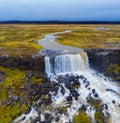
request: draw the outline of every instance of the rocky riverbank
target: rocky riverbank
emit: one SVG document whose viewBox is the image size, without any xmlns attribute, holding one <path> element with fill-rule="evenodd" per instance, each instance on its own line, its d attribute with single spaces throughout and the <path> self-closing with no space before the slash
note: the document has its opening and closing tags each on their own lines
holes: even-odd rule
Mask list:
<svg viewBox="0 0 120 123">
<path fill-rule="evenodd" d="M 113 79 L 115 81 L 116 81 L 120 82 L 120 49 L 87 49 L 89 50 L 84 50 L 87 52 L 89 60 L 89 63 L 90 67 L 98 72 L 102 73 L 106 76 Z"/>
<path fill-rule="evenodd" d="M 44 72 L 44 57 L 40 54 L 38 53 L 32 56 L 20 56 L 14 57 L 16 56 L 10 56 L 6 54 L 1 55 L 0 58 L 0 66 L 2 66 L 8 68 L 17 68 L 23 70 L 35 70 L 40 72 Z"/>
<path fill-rule="evenodd" d="M 4 89 L 5 94 L 7 93 L 6 97 L 3 101 L 3 96 L 1 100 L 0 98 L 0 103 L 1 111 L 7 107 L 7 111 L 9 108 L 11 111 L 17 106 L 17 111 L 19 108 L 20 112 L 19 110 L 16 114 L 11 114 L 1 118 L 6 119 L 10 117 L 11 121 L 13 120 L 22 113 L 26 113 L 27 114 L 32 110 L 31 106 L 35 107 L 37 111 L 42 112 L 46 107 L 48 104 L 47 108 L 51 108 L 52 100 L 51 96 L 49 93 L 51 92 L 58 93 L 59 88 L 61 88 L 61 94 L 65 95 L 64 94 L 64 89 L 61 85 L 51 81 L 45 78 L 44 73 L 45 65 L 44 60 L 44 56 L 43 56 L 38 53 L 36 54 L 32 56 L 21 56 L 17 57 L 9 56 L 5 54 L 1 56 L 0 57 L 0 64 L 3 68 L 8 69 L 10 68 L 9 72 L 13 72 L 11 76 L 7 75 L 8 71 L 7 69 L 7 71 L 3 69 L 0 70 L 0 87 L 2 90 L 2 94 Z M 115 81 L 116 81 L 120 82 L 119 73 L 120 75 L 120 70 L 119 65 L 120 67 L 120 50 L 118 49 L 88 49 L 90 50 L 86 50 L 89 60 L 89 64 L 91 68 L 111 78 Z M 71 97 L 73 97 L 77 99 L 79 96 L 76 90 L 76 88 L 80 86 L 80 84 L 78 81 L 74 76 L 71 79 L 69 76 L 64 78 L 63 77 L 59 77 L 57 81 L 61 82 L 59 83 L 64 83 L 64 81 L 69 81 L 65 83 L 65 87 L 69 89 L 70 89 L 72 96 L 70 96 L 66 97 L 66 102 L 67 104 L 71 103 L 72 99 Z M 44 112 L 45 120 L 43 121 L 47 122 L 50 120 L 52 121 L 53 116 L 46 112 Z M 61 107 L 54 112 L 58 113 L 66 113 L 66 107 Z M 5 82 L 8 77 L 12 79 L 13 77 L 12 84 L 8 82 L 10 81 Z M 95 105 L 99 106 L 99 102 L 96 102 L 94 99 L 93 102 Z M 60 120 L 60 117 L 54 117 L 55 120 L 58 121 Z M 23 72 L 22 77 L 18 78 L 21 71 Z M 31 121 L 37 122 L 40 117 L 38 117 L 34 120 Z M 88 88 L 89 84 L 90 83 L 86 83 L 85 87 Z M 19 72 L 15 73 L 17 69 L 22 70 Z M 86 107 L 83 106 L 83 109 L 80 109 L 80 113 Z M 38 103 L 37 103 L 40 98 L 42 102 Z M 14 75 L 16 80 L 14 82 Z M 23 117 L 23 122 L 25 119 L 25 117 Z M 19 84 L 19 81 L 23 82 Z M 72 84 L 71 81 L 75 81 Z M 96 93 L 95 96 L 99 96 Z M 107 90 L 110 91 L 114 91 L 112 90 Z M 114 99 L 113 102 L 114 104 Z M 100 116 L 103 117 L 105 116 Z"/>
</svg>

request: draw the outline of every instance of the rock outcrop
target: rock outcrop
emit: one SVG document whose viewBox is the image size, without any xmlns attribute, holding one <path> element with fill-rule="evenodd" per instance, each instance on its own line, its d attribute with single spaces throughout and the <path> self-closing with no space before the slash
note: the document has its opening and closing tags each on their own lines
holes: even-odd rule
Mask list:
<svg viewBox="0 0 120 123">
<path fill-rule="evenodd" d="M 24 70 L 34 70 L 42 72 L 44 72 L 44 57 L 42 56 L 34 56 L 36 57 L 29 56 L 17 56 L 19 57 L 11 56 L 6 56 L 8 57 L 4 56 L 0 56 L 0 66 L 11 68 L 16 68 Z"/>
<path fill-rule="evenodd" d="M 111 78 L 115 81 L 116 81 L 120 82 L 120 76 L 119 78 L 120 74 L 120 49 L 90 49 L 86 50 L 86 51 L 88 55 L 90 67 L 95 70 L 99 72 L 104 74 L 106 76 Z"/>
</svg>

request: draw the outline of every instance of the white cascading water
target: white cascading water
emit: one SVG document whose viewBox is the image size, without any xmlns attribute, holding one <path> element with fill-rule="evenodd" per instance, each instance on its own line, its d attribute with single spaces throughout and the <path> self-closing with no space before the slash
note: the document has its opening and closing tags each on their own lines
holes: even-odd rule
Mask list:
<svg viewBox="0 0 120 123">
<path fill-rule="evenodd" d="M 106 116 L 109 112 L 110 117 L 108 122 L 106 123 L 119 123 L 120 119 L 120 88 L 115 83 L 111 81 L 107 78 L 100 74 L 96 74 L 96 72 L 90 69 L 88 63 L 88 58 L 86 54 L 87 53 L 82 53 L 78 54 L 70 54 L 60 55 L 52 57 L 48 56 L 45 57 L 45 71 L 48 77 L 52 77 L 52 81 L 59 83 L 59 79 L 56 79 L 61 75 L 69 74 L 75 77 L 79 76 L 79 80 L 80 86 L 74 90 L 79 94 L 78 99 L 75 99 L 75 97 L 72 97 L 72 102 L 69 106 L 66 102 L 66 98 L 70 95 L 71 95 L 71 90 L 66 87 L 64 83 L 60 83 L 60 85 L 64 88 L 59 88 L 59 89 L 56 95 L 55 96 L 54 92 L 50 92 L 52 100 L 52 105 L 53 109 L 56 109 L 62 106 L 66 107 L 67 111 L 67 114 L 56 114 L 58 115 L 60 119 L 58 123 L 72 123 L 73 119 L 74 116 L 78 113 L 80 108 L 84 105 L 86 106 L 86 110 L 85 113 L 91 118 L 92 122 L 92 123 L 96 123 L 94 116 L 94 115 L 96 111 L 94 107 L 87 101 L 88 97 L 91 97 L 96 100 L 101 100 L 100 105 L 107 105 L 107 108 L 103 107 L 102 113 Z M 26 116 L 26 120 L 21 123 L 24 123 L 29 122 L 30 117 L 35 118 L 35 115 L 37 118 L 37 113 L 34 108 L 33 108 L 31 112 Z M 44 122 L 44 116 L 45 112 L 49 112 L 51 115 L 55 117 L 56 115 L 54 111 L 50 111 L 49 109 L 43 111 L 41 115 L 41 118 Z M 63 89 L 65 90 L 65 94 L 63 95 L 60 91 Z M 54 118 L 52 122 L 53 123 L 57 123 Z M 74 83 L 74 82 L 75 81 L 71 82 Z M 97 96 L 94 95 L 97 94 Z M 93 92 L 94 89 L 94 94 Z"/>
<path fill-rule="evenodd" d="M 83 70 L 87 70 L 86 69 L 88 66 L 88 59 L 86 53 L 82 53 L 80 54 L 73 54 L 59 55 L 52 58 L 48 56 L 46 57 L 45 58 L 45 71 L 48 77 L 57 75 L 61 75 L 73 73 L 73 74 Z"/>
<path fill-rule="evenodd" d="M 120 95 L 120 90 L 115 83 L 112 82 L 107 78 L 102 75 L 96 75 L 95 71 L 91 70 L 89 67 L 88 58 L 86 54 L 87 53 L 81 53 L 79 54 L 69 54 L 57 56 L 54 59 L 54 66 L 50 61 L 51 57 L 46 57 L 45 60 L 46 72 L 49 77 L 52 76 L 62 75 L 69 74 L 75 74 L 84 76 L 90 83 L 89 89 L 90 88 L 94 88 L 102 101 L 102 104 L 107 104 L 109 108 L 108 107 L 108 111 L 105 110 L 104 113 L 107 112 L 110 114 L 110 121 L 108 122 L 115 123 L 120 123 L 117 121 L 120 121 L 120 109 L 119 104 L 120 100 L 119 93 Z M 72 119 L 75 114 L 76 114 L 78 110 L 82 105 L 83 104 L 87 104 L 86 98 L 87 98 L 90 93 L 90 90 L 86 89 L 83 80 L 79 80 L 81 84 L 81 87 L 76 91 L 82 96 L 80 96 L 78 101 L 74 100 L 71 106 L 72 107 L 68 109 L 69 113 L 69 119 Z M 53 95 L 53 102 L 57 105 L 63 104 L 63 102 L 70 93 L 68 89 L 64 87 L 67 93 L 63 96 L 60 92 L 55 98 Z M 87 115 L 91 117 L 93 122 L 95 122 L 94 119 L 94 115 L 95 111 L 92 106 L 90 111 L 88 106 L 87 112 L 86 110 Z M 63 123 L 68 122 L 68 118 L 64 116 L 62 119 Z M 112 103 L 113 100 L 117 103 L 115 104 Z M 107 89 L 110 90 L 114 90 L 112 91 L 107 91 Z"/>
</svg>

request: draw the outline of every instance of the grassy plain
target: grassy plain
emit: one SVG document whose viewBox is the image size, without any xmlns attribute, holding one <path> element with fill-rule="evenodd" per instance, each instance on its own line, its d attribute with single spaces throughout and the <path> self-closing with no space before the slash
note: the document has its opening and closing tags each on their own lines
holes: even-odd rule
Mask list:
<svg viewBox="0 0 120 123">
<path fill-rule="evenodd" d="M 5 24 L 7 25 L 1 24 L 0 27 L 0 55 L 5 54 L 16 56 L 23 55 L 31 55 L 37 52 L 42 48 L 41 46 L 37 44 L 37 41 L 42 38 L 43 38 L 43 35 L 49 33 L 60 31 L 62 31 L 67 28 L 66 26 L 52 25 L 35 25 L 13 24 Z"/>
<path fill-rule="evenodd" d="M 83 25 L 85 26 L 81 25 L 78 25 L 78 28 L 77 28 L 70 33 L 63 34 L 59 34 L 60 37 L 57 40 L 57 42 L 61 43 L 61 44 L 77 47 L 85 49 L 92 48 L 112 48 L 114 44 L 120 43 L 120 25 Z M 97 30 L 95 29 L 99 27 L 105 27 L 108 29 L 106 30 Z M 120 44 L 119 47 L 120 49 Z"/>
<path fill-rule="evenodd" d="M 111 42 L 117 43 L 120 42 L 120 25 L 79 25 L 81 24 L 73 25 L 59 25 L 55 24 L 47 25 L 32 25 L 26 24 L 28 25 L 22 24 L 5 24 L 7 25 L 1 24 L 0 27 L 0 55 L 5 54 L 17 56 L 22 55 L 31 55 L 37 52 L 42 48 L 41 46 L 37 44 L 37 41 L 42 38 L 44 34 L 61 31 L 66 30 L 74 30 L 70 33 L 62 34 L 58 35 L 60 36 L 57 40 L 58 42 L 62 44 L 67 45 L 83 48 L 98 48 L 111 47 Z M 106 27 L 109 29 L 107 30 L 94 30 L 98 27 Z"/>
</svg>

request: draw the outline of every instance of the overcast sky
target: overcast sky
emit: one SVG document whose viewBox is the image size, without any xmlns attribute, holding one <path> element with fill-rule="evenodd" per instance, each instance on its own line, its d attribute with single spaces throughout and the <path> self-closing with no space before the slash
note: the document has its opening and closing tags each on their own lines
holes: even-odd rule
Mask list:
<svg viewBox="0 0 120 123">
<path fill-rule="evenodd" d="M 73 21 L 84 21 L 91 20 L 100 21 L 104 20 L 113 21 L 120 21 L 120 0 L 0 0 L 0 20 L 39 20 L 43 21 L 46 20 L 46 21 L 50 20 L 54 20 Z"/>
</svg>

